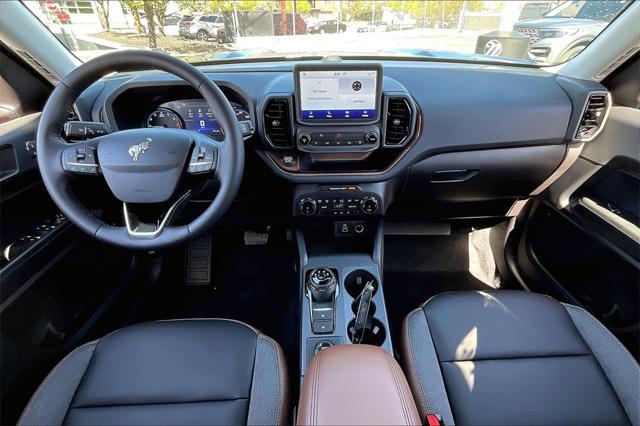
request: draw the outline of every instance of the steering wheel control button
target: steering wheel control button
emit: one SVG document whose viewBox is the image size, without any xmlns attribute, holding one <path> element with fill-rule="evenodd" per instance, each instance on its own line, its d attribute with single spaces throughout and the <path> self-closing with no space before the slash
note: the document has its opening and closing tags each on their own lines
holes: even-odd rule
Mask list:
<svg viewBox="0 0 640 426">
<path fill-rule="evenodd" d="M 317 210 L 317 205 L 316 201 L 310 198 L 305 198 L 299 202 L 298 209 L 301 214 L 307 216 L 311 216 L 315 214 Z"/>
<path fill-rule="evenodd" d="M 194 147 L 187 170 L 192 174 L 206 173 L 211 171 L 214 167 L 215 161 L 215 150 L 213 146 L 208 146 L 202 143 L 199 143 Z"/>
<path fill-rule="evenodd" d="M 95 148 L 87 145 L 82 145 L 84 146 L 72 147 L 67 148 L 63 153 L 63 169 L 68 172 L 79 174 L 84 174 L 95 175 L 99 174 L 99 169 L 96 158 Z"/>
<path fill-rule="evenodd" d="M 243 136 L 249 136 L 253 134 L 254 130 L 252 123 L 248 120 L 244 120 L 246 121 L 240 121 L 239 124 L 240 125 Z"/>
<path fill-rule="evenodd" d="M 365 197 L 362 201 L 360 205 L 361 211 L 365 214 L 372 214 L 376 213 L 377 210 L 379 205 L 377 199 L 374 197 Z"/>
</svg>

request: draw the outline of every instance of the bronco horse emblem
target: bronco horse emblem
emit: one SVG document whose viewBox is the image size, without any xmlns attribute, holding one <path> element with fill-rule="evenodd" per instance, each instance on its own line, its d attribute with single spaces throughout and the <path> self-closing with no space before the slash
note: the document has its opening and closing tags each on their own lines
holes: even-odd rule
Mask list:
<svg viewBox="0 0 640 426">
<path fill-rule="evenodd" d="M 130 146 L 128 150 L 129 155 L 132 157 L 133 161 L 137 162 L 140 154 L 145 152 L 148 148 L 149 150 L 149 145 L 152 140 L 151 138 L 146 138 L 145 141 L 139 144 Z"/>
</svg>

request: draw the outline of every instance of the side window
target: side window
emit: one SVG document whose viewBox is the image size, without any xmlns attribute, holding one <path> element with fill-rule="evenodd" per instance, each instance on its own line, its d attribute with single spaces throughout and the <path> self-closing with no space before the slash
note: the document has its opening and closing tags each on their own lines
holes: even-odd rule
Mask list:
<svg viewBox="0 0 640 426">
<path fill-rule="evenodd" d="M 10 52 L 6 51 L 0 46 L 0 86 L 0 124 L 5 123 L 21 116 L 36 112 L 41 110 L 52 88 L 43 79 L 38 76 Z"/>
<path fill-rule="evenodd" d="M 224 23 L 224 20 L 222 16 L 218 16 L 216 22 L 217 23 Z"/>
</svg>

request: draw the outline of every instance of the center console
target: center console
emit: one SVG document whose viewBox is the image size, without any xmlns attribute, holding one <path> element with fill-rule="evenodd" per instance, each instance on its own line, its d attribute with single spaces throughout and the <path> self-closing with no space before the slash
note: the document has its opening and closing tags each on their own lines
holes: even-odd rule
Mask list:
<svg viewBox="0 0 640 426">
<path fill-rule="evenodd" d="M 319 228 L 300 226 L 296 233 L 300 262 L 300 295 L 301 301 L 300 320 L 301 376 L 305 375 L 307 365 L 314 355 L 327 348 L 338 345 L 364 344 L 378 346 L 389 354 L 393 354 L 390 332 L 384 298 L 381 263 L 382 243 L 382 225 L 377 222 L 364 222 L 367 227 L 367 236 L 356 238 L 337 239 L 323 227 Z"/>
<path fill-rule="evenodd" d="M 407 381 L 400 367 L 391 355 L 376 347 L 367 345 L 336 346 L 324 350 L 311 361 L 308 374 L 302 383 L 296 425 L 421 425 L 422 423 Z"/>
</svg>

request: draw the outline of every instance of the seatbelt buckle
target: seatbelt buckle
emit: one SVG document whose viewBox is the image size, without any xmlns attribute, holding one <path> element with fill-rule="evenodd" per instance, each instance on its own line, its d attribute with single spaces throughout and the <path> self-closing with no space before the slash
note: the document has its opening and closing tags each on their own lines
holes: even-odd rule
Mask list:
<svg viewBox="0 0 640 426">
<path fill-rule="evenodd" d="M 425 426 L 444 426 L 444 424 L 440 415 L 432 413 L 427 413 L 426 415 L 425 422 Z"/>
</svg>

